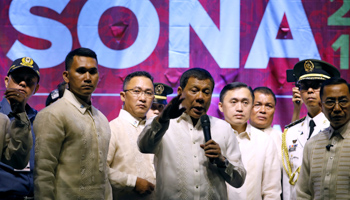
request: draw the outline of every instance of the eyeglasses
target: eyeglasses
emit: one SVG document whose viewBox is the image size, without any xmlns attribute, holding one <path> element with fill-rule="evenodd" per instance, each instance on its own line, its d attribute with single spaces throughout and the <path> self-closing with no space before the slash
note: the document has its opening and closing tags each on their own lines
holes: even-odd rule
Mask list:
<svg viewBox="0 0 350 200">
<path fill-rule="evenodd" d="M 322 82 L 316 81 L 312 81 L 308 82 L 302 82 L 298 84 L 299 90 L 309 90 L 307 89 L 312 88 L 314 90 L 319 90 L 322 84 Z"/>
<path fill-rule="evenodd" d="M 143 93 L 144 94 L 146 98 L 153 98 L 154 96 L 154 92 L 149 90 L 144 91 L 140 89 L 136 88 L 137 89 L 132 89 L 124 90 L 124 92 L 128 92 L 129 91 L 132 95 L 136 97 L 140 97 Z"/>
<path fill-rule="evenodd" d="M 322 102 L 326 107 L 331 108 L 332 108 L 338 103 L 339 106 L 342 107 L 347 107 L 349 104 L 349 100 L 347 99 L 343 99 L 339 100 L 327 100 L 324 102 Z"/>
</svg>

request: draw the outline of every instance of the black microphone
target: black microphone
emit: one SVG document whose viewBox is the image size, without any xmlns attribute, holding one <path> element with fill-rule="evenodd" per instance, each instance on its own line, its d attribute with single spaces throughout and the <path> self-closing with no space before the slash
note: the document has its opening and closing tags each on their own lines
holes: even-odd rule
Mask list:
<svg viewBox="0 0 350 200">
<path fill-rule="evenodd" d="M 205 142 L 209 141 L 211 138 L 210 125 L 210 121 L 208 115 L 204 114 L 206 115 L 203 115 L 200 117 L 201 125 L 202 126 L 205 140 Z"/>
<path fill-rule="evenodd" d="M 332 144 L 328 144 L 326 147 L 327 151 L 330 151 L 330 148 L 334 146 Z"/>
</svg>

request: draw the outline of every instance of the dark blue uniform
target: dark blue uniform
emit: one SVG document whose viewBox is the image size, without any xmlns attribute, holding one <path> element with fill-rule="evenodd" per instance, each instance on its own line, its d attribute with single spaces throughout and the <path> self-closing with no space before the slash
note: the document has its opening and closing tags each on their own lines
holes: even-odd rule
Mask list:
<svg viewBox="0 0 350 200">
<path fill-rule="evenodd" d="M 34 152 L 35 136 L 33 130 L 33 122 L 36 116 L 37 111 L 32 108 L 27 104 L 25 108 L 28 117 L 31 123 L 32 132 L 33 138 L 33 146 L 30 153 L 30 171 L 16 171 L 11 167 L 5 164 L 0 162 L 0 200 L 5 199 L 23 199 L 28 196 L 29 197 L 33 197 L 34 187 L 33 179 L 34 161 Z M 5 98 L 0 102 L 0 112 L 8 115 L 12 111 L 10 105 Z M 11 119 L 11 116 L 8 117 Z"/>
</svg>

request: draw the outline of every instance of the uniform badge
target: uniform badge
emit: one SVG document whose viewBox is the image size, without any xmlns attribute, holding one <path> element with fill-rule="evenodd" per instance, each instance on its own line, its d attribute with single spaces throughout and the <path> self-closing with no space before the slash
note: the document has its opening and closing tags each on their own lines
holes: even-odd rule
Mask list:
<svg viewBox="0 0 350 200">
<path fill-rule="evenodd" d="M 21 61 L 23 62 L 19 63 L 24 66 L 27 66 L 33 68 L 33 65 L 34 61 L 29 57 L 23 57 Z"/>
<path fill-rule="evenodd" d="M 304 64 L 304 68 L 306 72 L 312 72 L 314 69 L 314 63 L 313 65 L 312 61 L 308 60 L 306 60 Z"/>
<path fill-rule="evenodd" d="M 294 145 L 289 145 L 288 151 L 290 152 L 295 151 L 296 151 L 297 144 L 292 144 Z"/>
<path fill-rule="evenodd" d="M 156 86 L 158 87 L 155 88 L 155 93 L 158 95 L 162 94 L 164 90 L 164 86 L 160 84 Z"/>
</svg>

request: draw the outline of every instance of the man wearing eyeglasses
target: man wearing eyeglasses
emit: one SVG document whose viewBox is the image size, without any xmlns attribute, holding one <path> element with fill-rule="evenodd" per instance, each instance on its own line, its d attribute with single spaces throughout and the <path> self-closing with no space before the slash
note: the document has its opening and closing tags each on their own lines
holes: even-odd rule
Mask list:
<svg viewBox="0 0 350 200">
<path fill-rule="evenodd" d="M 322 110 L 325 115 L 330 122 L 330 126 L 322 131 L 306 143 L 303 154 L 302 166 L 299 180 L 296 187 L 298 199 L 350 199 L 350 190 L 349 171 L 350 165 L 349 161 L 350 157 L 349 153 L 350 151 L 350 97 L 349 86 L 345 80 L 341 78 L 331 78 L 322 85 L 320 93 Z"/>
<path fill-rule="evenodd" d="M 123 82 L 123 90 L 120 94 L 121 99 L 123 102 L 123 108 L 121 109 L 118 117 L 110 122 L 111 132 L 111 137 L 107 161 L 110 168 L 109 178 L 113 188 L 113 199 L 125 199 L 129 200 L 138 199 L 154 199 L 153 192 L 155 185 L 155 172 L 153 162 L 153 155 L 147 154 L 142 154 L 139 150 L 137 144 L 137 138 L 145 126 L 146 114 L 149 109 L 150 108 L 154 98 L 154 91 L 153 78 L 148 72 L 142 71 L 137 71 L 128 75 Z"/>
<path fill-rule="evenodd" d="M 312 59 L 307 59 L 299 62 L 295 65 L 293 71 L 297 86 L 299 87 L 301 98 L 305 105 L 308 112 L 307 116 L 286 126 L 282 138 L 282 163 L 284 168 L 283 173 L 283 199 L 296 199 L 296 195 L 295 184 L 297 183 L 300 173 L 304 147 L 306 142 L 311 138 L 318 134 L 320 131 L 329 126 L 329 122 L 322 112 L 320 104 L 320 89 L 321 85 L 324 81 L 333 77 L 340 77 L 339 71 L 332 65 L 324 61 Z"/>
</svg>

